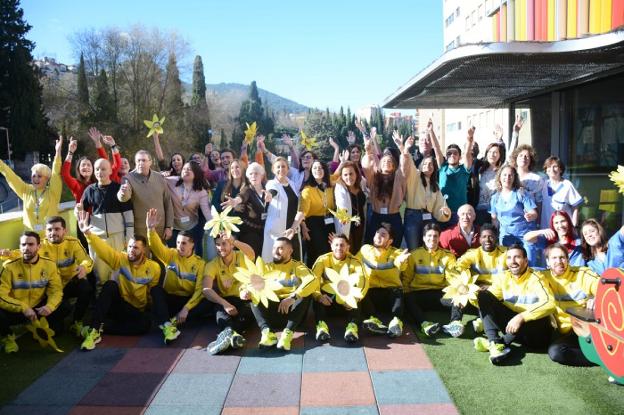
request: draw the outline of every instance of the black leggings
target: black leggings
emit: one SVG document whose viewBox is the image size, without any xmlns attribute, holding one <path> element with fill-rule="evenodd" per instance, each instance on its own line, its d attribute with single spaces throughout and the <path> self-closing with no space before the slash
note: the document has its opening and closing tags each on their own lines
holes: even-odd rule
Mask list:
<svg viewBox="0 0 624 415">
<path fill-rule="evenodd" d="M 93 293 L 93 286 L 86 278 L 80 279 L 74 276 L 65 286 L 63 292 L 63 307 L 69 309 L 69 298 L 76 298 L 73 316 L 74 321 L 80 321 L 83 319 L 92 297 Z"/>
<path fill-rule="evenodd" d="M 288 329 L 294 331 L 299 324 L 304 320 L 310 305 L 311 297 L 306 297 L 298 300 L 294 303 L 294 307 L 286 314 L 278 313 L 278 304 L 280 303 L 270 301 L 268 308 L 264 307 L 260 302 L 257 306 L 252 304 L 251 308 L 258 325 L 261 330 L 268 328 L 273 330 L 277 327 L 284 327 Z"/>
<path fill-rule="evenodd" d="M 516 334 L 505 333 L 502 338 L 499 335 L 499 331 L 504 333 L 508 322 L 518 314 L 504 305 L 502 301 L 498 300 L 490 291 L 485 290 L 478 292 L 478 302 L 485 333 L 488 339 L 492 342 L 509 344 L 515 341 L 531 348 L 540 349 L 546 348 L 549 344 L 552 332 L 552 328 L 549 317 L 524 322 Z"/>
<path fill-rule="evenodd" d="M 563 335 L 559 335 L 548 348 L 549 357 L 555 362 L 565 365 L 574 366 L 595 366 L 595 364 L 588 360 L 584 355 L 580 347 L 578 336 L 573 332 Z"/>
<path fill-rule="evenodd" d="M 405 306 L 408 312 L 412 317 L 418 327 L 425 321 L 424 311 L 444 311 L 449 309 L 440 302 L 444 293 L 440 290 L 432 289 L 430 290 L 423 290 L 413 291 L 405 294 Z"/>
<path fill-rule="evenodd" d="M 150 293 L 152 298 L 152 313 L 156 323 L 160 325 L 164 323 L 177 314 L 187 303 L 190 300 L 191 296 L 180 296 L 167 293 L 162 287 L 158 286 L 151 289 Z M 208 301 L 202 299 L 194 308 L 190 310 L 187 320 L 196 318 L 207 312 L 211 305 Z"/>
<path fill-rule="evenodd" d="M 29 321 L 22 312 L 13 313 L 3 309 L 0 309 L 0 334 L 2 337 L 11 333 L 10 326 L 15 325 L 28 323 Z M 66 315 L 60 306 L 46 318 L 51 328 L 55 331 L 58 336 L 63 330 L 63 320 Z M 46 299 L 39 304 L 31 308 L 34 310 L 45 305 L 47 301 Z"/>
<path fill-rule="evenodd" d="M 323 321 L 327 322 L 328 316 L 339 316 L 348 322 L 357 324 L 361 321 L 360 310 L 359 308 L 352 309 L 348 309 L 343 305 L 337 303 L 334 298 L 331 305 L 327 306 L 316 300 L 313 301 L 313 308 L 316 322 Z"/>
<path fill-rule="evenodd" d="M 224 297 L 224 299 L 236 308 L 238 312 L 234 317 L 227 313 L 222 305 L 216 303 L 216 323 L 219 330 L 221 331 L 230 326 L 234 330 L 240 332 L 244 330 L 249 325 L 252 320 L 252 312 L 249 301 L 245 301 L 235 296 Z"/>
<path fill-rule="evenodd" d="M 138 335 L 147 333 L 152 325 L 148 314 L 136 308 L 124 300 L 121 296 L 118 285 L 115 281 L 109 280 L 103 286 L 99 296 L 96 301 L 92 327 L 97 329 L 103 324 L 105 333 L 109 334 L 126 335 Z"/>
<path fill-rule="evenodd" d="M 402 288 L 390 287 L 385 288 L 373 288 L 369 289 L 365 297 L 361 302 L 362 306 L 362 316 L 375 316 L 378 310 L 390 310 L 392 315 L 402 319 L 403 313 L 403 292 Z"/>
<path fill-rule="evenodd" d="M 310 269 L 312 267 L 319 256 L 331 251 L 328 239 L 330 232 L 336 232 L 333 223 L 330 225 L 326 225 L 324 221 L 326 217 L 320 216 L 311 216 L 306 219 L 306 224 L 309 230 L 310 239 L 306 243 L 306 264 Z"/>
</svg>

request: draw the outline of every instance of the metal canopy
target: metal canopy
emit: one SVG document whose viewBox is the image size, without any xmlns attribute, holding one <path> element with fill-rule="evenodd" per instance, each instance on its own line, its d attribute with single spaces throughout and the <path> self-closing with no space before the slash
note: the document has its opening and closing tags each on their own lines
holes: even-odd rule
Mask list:
<svg viewBox="0 0 624 415">
<path fill-rule="evenodd" d="M 510 103 L 546 92 L 624 71 L 624 29 L 580 39 L 551 42 L 523 42 L 493 43 L 462 46 L 447 52 L 386 99 L 382 106 L 386 108 L 408 109 L 423 108 L 486 108 L 507 107 Z"/>
</svg>

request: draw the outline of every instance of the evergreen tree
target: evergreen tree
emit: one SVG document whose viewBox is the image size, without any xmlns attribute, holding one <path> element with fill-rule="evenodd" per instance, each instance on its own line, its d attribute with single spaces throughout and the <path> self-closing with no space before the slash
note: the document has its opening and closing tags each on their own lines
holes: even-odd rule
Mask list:
<svg viewBox="0 0 624 415">
<path fill-rule="evenodd" d="M 39 72 L 32 63 L 32 51 L 35 45 L 25 37 L 32 27 L 25 22 L 19 0 L 1 0 L 0 5 L 0 125 L 4 127 L 9 131 L 0 131 L 0 153 L 3 158 L 7 158 L 7 150 L 4 139 L 4 132 L 8 133 L 12 145 L 13 157 L 21 159 L 28 151 L 38 151 L 42 154 L 50 153 L 53 148 L 52 144 L 54 135 L 49 128 L 42 108 L 41 87 L 39 80 Z"/>
<path fill-rule="evenodd" d="M 191 106 L 189 110 L 189 119 L 187 123 L 190 129 L 193 140 L 192 145 L 197 151 L 203 151 L 204 147 L 210 140 L 212 134 L 209 111 L 206 99 L 206 88 L 203 65 L 201 56 L 197 55 L 194 60 L 192 84 L 192 95 Z"/>
<path fill-rule="evenodd" d="M 99 123 L 106 122 L 113 122 L 115 119 L 115 107 L 113 99 L 109 91 L 108 80 L 107 75 L 104 69 L 102 69 L 96 80 L 94 91 L 94 101 L 93 120 Z"/>
<path fill-rule="evenodd" d="M 184 105 L 182 99 L 182 84 L 181 82 L 175 54 L 171 53 L 169 56 L 166 68 L 166 83 L 164 91 L 163 109 L 163 113 L 170 121 L 176 119 L 179 115 Z M 201 73 L 201 79 L 203 79 L 203 70 Z M 205 94 L 205 83 L 204 85 L 204 96 Z"/>
<path fill-rule="evenodd" d="M 206 99 L 206 88 L 204 71 L 202 59 L 200 55 L 197 55 L 195 58 L 193 67 L 192 88 L 192 96 L 191 105 L 195 107 L 202 107 L 207 106 Z"/>
<path fill-rule="evenodd" d="M 274 130 L 274 120 L 272 115 L 268 110 L 263 107 L 259 94 L 256 81 L 252 81 L 250 88 L 248 97 L 241 105 L 240 111 L 237 120 L 238 122 L 231 139 L 231 145 L 235 150 L 241 147 L 244 136 L 244 132 L 246 128 L 246 124 L 257 123 L 257 130 L 258 134 L 262 134 L 268 137 Z M 269 140 L 266 145 L 269 146 Z"/>
<path fill-rule="evenodd" d="M 77 93 L 80 110 L 85 115 L 89 108 L 89 97 L 88 84 L 84 59 L 82 52 L 80 56 L 80 61 L 78 69 L 77 88 Z"/>
</svg>

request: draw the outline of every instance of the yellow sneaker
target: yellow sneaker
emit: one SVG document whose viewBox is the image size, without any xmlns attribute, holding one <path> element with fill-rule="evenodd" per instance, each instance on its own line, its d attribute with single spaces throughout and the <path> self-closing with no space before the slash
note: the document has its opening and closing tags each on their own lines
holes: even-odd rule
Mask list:
<svg viewBox="0 0 624 415">
<path fill-rule="evenodd" d="M 403 333 L 403 324 L 401 320 L 397 317 L 395 315 L 389 324 L 387 332 L 388 336 L 392 338 L 400 337 Z"/>
<path fill-rule="evenodd" d="M 483 337 L 477 337 L 473 339 L 474 349 L 479 352 L 487 352 L 489 349 L 489 340 Z"/>
<path fill-rule="evenodd" d="M 287 351 L 291 350 L 291 345 L 294 332 L 288 329 L 284 329 L 281 335 L 277 344 L 277 349 L 282 349 Z"/>
<path fill-rule="evenodd" d="M 84 338 L 87 334 L 89 330 L 89 327 L 84 325 L 82 321 L 80 321 L 76 320 L 70 327 L 69 329 L 71 333 L 80 338 Z"/>
<path fill-rule="evenodd" d="M 328 341 L 330 338 L 329 329 L 327 325 L 324 321 L 319 321 L 316 326 L 316 340 L 322 342 Z"/>
<path fill-rule="evenodd" d="M 375 334 L 386 334 L 388 329 L 388 327 L 383 324 L 379 319 L 373 316 L 370 317 L 370 318 L 363 321 L 362 323 L 363 327 L 367 329 L 369 331 Z"/>
<path fill-rule="evenodd" d="M 266 348 L 274 346 L 278 343 L 278 340 L 276 334 L 272 332 L 269 328 L 266 328 L 262 330 L 261 335 L 261 339 L 259 343 L 259 347 L 262 348 Z"/>
<path fill-rule="evenodd" d="M 18 351 L 19 347 L 16 341 L 16 337 L 14 334 L 10 334 L 2 338 L 0 338 L 0 345 L 2 345 L 5 353 L 9 354 L 10 353 L 14 353 Z"/>
<path fill-rule="evenodd" d="M 503 343 L 497 343 L 491 342 L 489 346 L 489 350 L 490 354 L 489 358 L 492 364 L 496 365 L 501 363 L 502 361 L 506 359 L 512 350 Z"/>
<path fill-rule="evenodd" d="M 359 340 L 358 331 L 358 327 L 356 323 L 350 322 L 347 326 L 345 331 L 344 338 L 346 342 L 350 343 L 354 343 L 358 341 Z"/>
<path fill-rule="evenodd" d="M 91 329 L 85 337 L 85 338 L 81 345 L 81 349 L 86 350 L 91 350 L 95 349 L 96 345 L 101 341 L 101 334 L 99 330 L 95 329 Z"/>
</svg>

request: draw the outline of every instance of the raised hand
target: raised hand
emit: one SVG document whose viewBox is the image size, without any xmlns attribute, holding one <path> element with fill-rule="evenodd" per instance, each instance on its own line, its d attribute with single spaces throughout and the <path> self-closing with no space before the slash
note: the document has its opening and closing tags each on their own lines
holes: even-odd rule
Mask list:
<svg viewBox="0 0 624 415">
<path fill-rule="evenodd" d="M 89 213 L 86 211 L 82 210 L 78 212 L 77 211 L 78 228 L 86 235 L 90 234 L 90 229 L 91 227 L 89 221 Z"/>
<path fill-rule="evenodd" d="M 356 140 L 356 137 L 353 131 L 349 130 L 347 136 L 347 141 L 349 145 L 355 144 Z"/>
<path fill-rule="evenodd" d="M 404 144 L 404 152 L 409 152 L 409 151 L 414 145 L 415 140 L 413 136 L 409 135 Z"/>
<path fill-rule="evenodd" d="M 370 137 L 371 139 L 375 139 L 376 135 L 376 127 L 371 127 L 370 132 Z"/>
<path fill-rule="evenodd" d="M 287 134 L 283 134 L 282 137 L 282 142 L 289 147 L 291 147 L 293 146 L 293 142 L 291 136 Z"/>
<path fill-rule="evenodd" d="M 158 217 L 158 213 L 157 209 L 153 208 L 152 208 L 147 211 L 146 216 L 146 225 L 148 229 L 154 229 L 158 223 L 159 222 Z"/>
<path fill-rule="evenodd" d="M 338 143 L 331 137 L 329 137 L 329 143 L 332 148 L 336 149 L 340 148 L 339 147 Z"/>
<path fill-rule="evenodd" d="M 56 154 L 60 154 L 62 148 L 63 140 L 63 136 L 61 135 L 58 136 L 60 137 L 56 140 L 55 147 Z"/>
<path fill-rule="evenodd" d="M 90 129 L 89 127 L 88 134 L 89 136 L 96 146 L 100 144 L 100 139 L 102 136 L 101 132 L 96 128 L 95 127 L 91 127 Z"/>
<path fill-rule="evenodd" d="M 468 141 L 470 141 L 474 140 L 474 133 L 476 129 L 477 128 L 473 126 L 469 128 L 467 132 L 467 137 Z"/>
<path fill-rule="evenodd" d="M 205 145 L 204 154 L 209 156 L 210 154 L 213 150 L 213 145 L 212 143 L 208 143 Z"/>
<path fill-rule="evenodd" d="M 520 114 L 516 114 L 515 118 L 515 122 L 513 128 L 515 132 L 519 133 L 519 132 L 523 125 L 524 121 Z"/>
<path fill-rule="evenodd" d="M 401 150 L 403 150 L 403 136 L 397 131 L 399 130 L 394 130 L 392 134 L 392 138 L 396 146 Z"/>
<path fill-rule="evenodd" d="M 106 135 L 102 136 L 102 141 L 107 145 L 111 147 L 115 145 L 116 145 L 115 139 L 111 136 L 109 135 Z"/>
<path fill-rule="evenodd" d="M 349 150 L 345 149 L 340 153 L 339 158 L 340 163 L 343 163 L 349 160 L 350 156 L 350 154 Z"/>
<path fill-rule="evenodd" d="M 77 144 L 78 146 L 77 140 L 72 137 L 70 137 L 70 139 L 68 147 L 68 152 L 73 154 L 77 149 Z"/>
<path fill-rule="evenodd" d="M 263 154 L 266 150 L 265 141 L 265 136 L 263 135 L 258 135 L 256 138 L 256 143 L 258 151 L 262 152 Z"/>
</svg>

